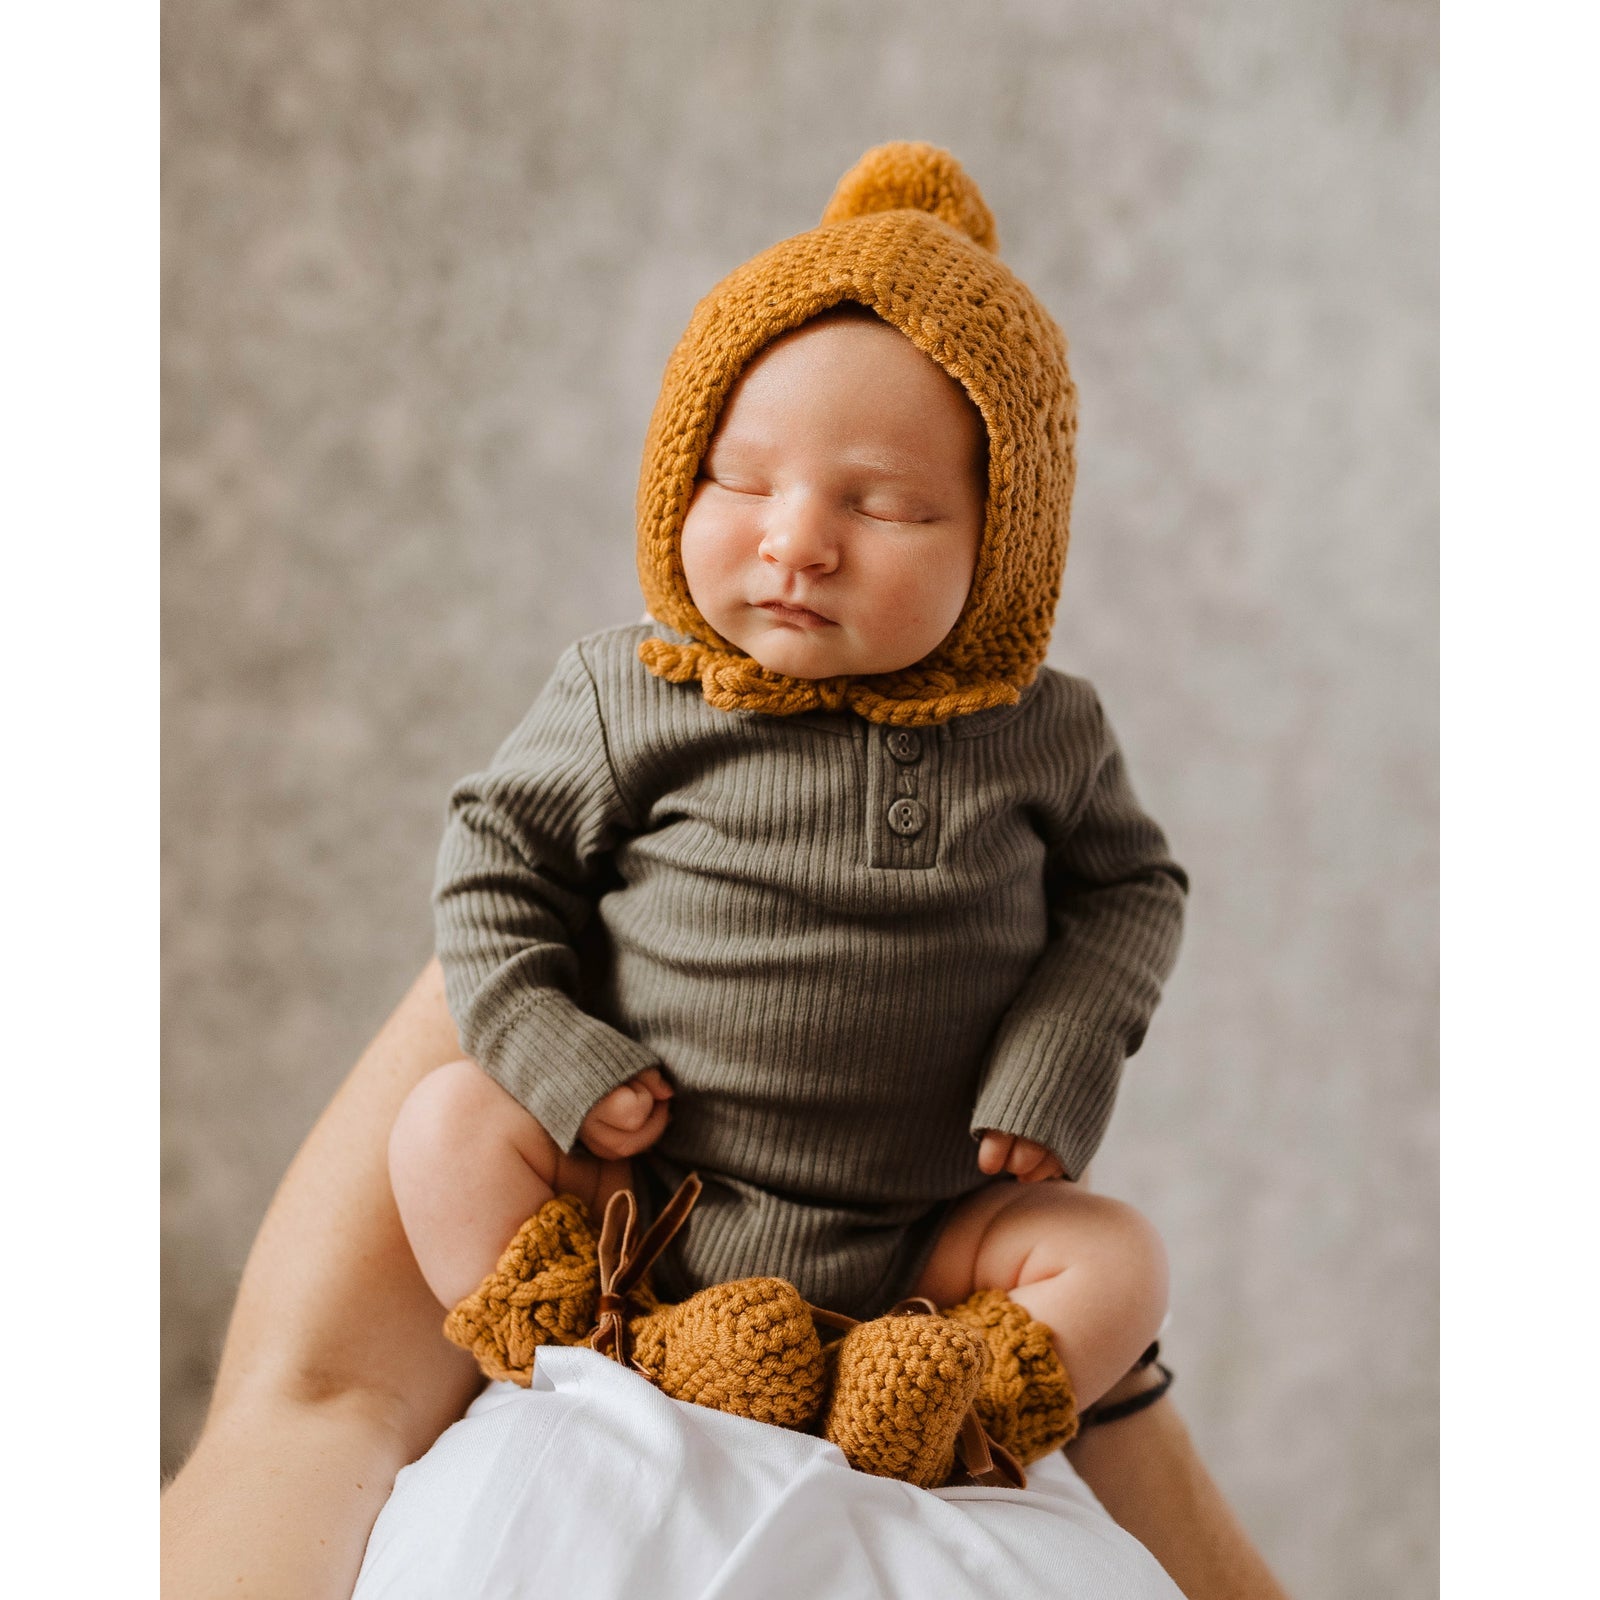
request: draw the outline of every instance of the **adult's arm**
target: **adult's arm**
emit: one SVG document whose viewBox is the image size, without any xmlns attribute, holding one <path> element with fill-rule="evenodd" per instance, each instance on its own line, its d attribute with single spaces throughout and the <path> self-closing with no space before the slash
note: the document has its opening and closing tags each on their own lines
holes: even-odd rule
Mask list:
<svg viewBox="0 0 1600 1600">
<path fill-rule="evenodd" d="M 442 1339 L 442 1313 L 419 1274 L 396 1212 L 387 1175 L 386 1143 L 400 1103 L 426 1073 L 461 1054 L 437 963 L 430 964 L 385 1024 L 307 1138 L 273 1200 L 245 1268 L 205 1426 L 193 1454 L 167 1490 L 163 1504 L 163 1594 L 166 1600 L 335 1600 L 350 1596 L 370 1530 L 400 1468 L 418 1457 L 462 1411 L 479 1382 L 471 1360 Z"/>
<path fill-rule="evenodd" d="M 1164 1398 L 1131 1416 L 1088 1429 L 1067 1449 L 1068 1459 L 1117 1523 L 1147 1547 L 1188 1600 L 1289 1600 L 1246 1534 L 1199 1457 L 1185 1425 L 1169 1399 Z M 1138 1373 L 1105 1397 L 1109 1402 L 1132 1394 L 1148 1380 Z"/>
</svg>

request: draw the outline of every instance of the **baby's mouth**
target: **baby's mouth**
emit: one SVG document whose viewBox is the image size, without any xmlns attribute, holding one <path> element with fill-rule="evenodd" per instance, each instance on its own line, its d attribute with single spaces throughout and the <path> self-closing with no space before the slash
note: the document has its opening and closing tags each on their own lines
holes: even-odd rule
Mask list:
<svg viewBox="0 0 1600 1600">
<path fill-rule="evenodd" d="M 803 606 L 792 605 L 779 601 L 760 602 L 759 608 L 778 620 L 803 628 L 818 628 L 836 625 L 832 620 Z"/>
</svg>

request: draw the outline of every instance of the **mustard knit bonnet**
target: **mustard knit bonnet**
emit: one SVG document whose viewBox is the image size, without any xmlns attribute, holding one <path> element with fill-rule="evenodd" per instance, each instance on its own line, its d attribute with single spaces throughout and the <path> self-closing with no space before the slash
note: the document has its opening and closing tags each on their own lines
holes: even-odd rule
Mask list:
<svg viewBox="0 0 1600 1600">
<path fill-rule="evenodd" d="M 998 259 L 994 221 L 977 187 L 951 155 L 928 144 L 899 142 L 870 149 L 840 182 L 817 228 L 774 245 L 731 273 L 700 302 L 668 364 L 647 437 L 638 497 L 638 567 L 650 614 L 688 642 L 647 639 L 638 652 L 648 670 L 675 683 L 698 680 L 713 707 L 781 715 L 848 708 L 879 724 L 928 725 L 1017 700 L 1045 657 L 1064 568 L 1075 463 L 1076 399 L 1061 331 L 1025 285 Z M 808 680 L 770 672 L 716 633 L 693 604 L 684 576 L 679 541 L 701 463 L 730 389 L 755 356 L 777 338 L 846 300 L 864 306 L 905 335 L 963 387 L 983 419 L 988 434 L 988 484 L 984 531 L 965 608 L 943 642 L 916 664 L 887 674 Z"/>
</svg>

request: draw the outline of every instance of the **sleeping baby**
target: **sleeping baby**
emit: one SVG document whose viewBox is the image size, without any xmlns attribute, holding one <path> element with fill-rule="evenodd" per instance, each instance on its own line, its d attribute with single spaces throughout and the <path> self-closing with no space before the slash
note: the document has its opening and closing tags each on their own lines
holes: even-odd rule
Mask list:
<svg viewBox="0 0 1600 1600">
<path fill-rule="evenodd" d="M 951 1474 L 958 1426 L 969 1409 L 1023 1462 L 1061 1446 L 1085 1408 L 1128 1372 L 1163 1320 L 1167 1284 L 1161 1242 L 1137 1212 L 1076 1184 L 1104 1134 L 1124 1060 L 1139 1047 L 1178 946 L 1186 879 L 1136 797 L 1091 685 L 1043 665 L 1066 556 L 1076 403 L 1060 330 L 997 255 L 993 221 L 975 185 L 948 154 L 920 144 L 871 150 L 841 182 L 818 228 L 778 244 L 735 271 L 702 301 L 669 364 L 647 440 L 639 493 L 638 556 L 649 620 L 579 640 L 489 766 L 454 790 L 436 887 L 438 947 L 466 1058 L 422 1081 L 391 1136 L 391 1176 L 406 1232 L 451 1333 L 494 1376 L 526 1383 L 539 1344 L 583 1342 L 595 1326 L 595 1214 L 626 1188 L 650 1221 L 692 1172 L 701 1196 L 629 1310 L 633 1362 L 672 1394 L 827 1435 L 861 1469 L 933 1486 Z M 815 1308 L 860 1321 L 825 1350 Z"/>
</svg>

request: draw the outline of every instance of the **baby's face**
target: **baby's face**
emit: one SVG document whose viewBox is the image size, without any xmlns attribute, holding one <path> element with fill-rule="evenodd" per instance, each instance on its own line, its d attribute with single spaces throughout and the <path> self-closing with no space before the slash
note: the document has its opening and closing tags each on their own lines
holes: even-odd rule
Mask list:
<svg viewBox="0 0 1600 1600">
<path fill-rule="evenodd" d="M 771 671 L 802 679 L 886 673 L 912 665 L 942 643 L 967 601 L 984 521 L 984 425 L 961 387 L 899 332 L 880 322 L 852 317 L 807 325 L 769 346 L 745 371 L 729 396 L 704 461 L 682 532 L 682 559 L 690 593 L 701 614 L 723 637 Z"/>
</svg>

